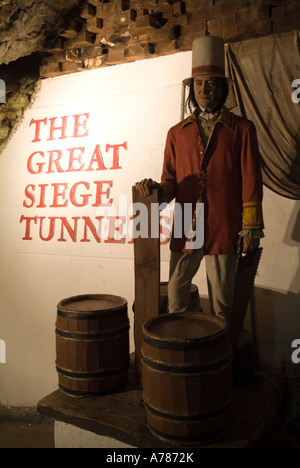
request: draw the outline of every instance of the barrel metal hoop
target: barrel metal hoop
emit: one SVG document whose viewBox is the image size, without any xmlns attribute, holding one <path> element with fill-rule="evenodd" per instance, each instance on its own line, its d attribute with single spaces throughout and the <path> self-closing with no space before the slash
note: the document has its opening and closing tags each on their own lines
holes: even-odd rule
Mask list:
<svg viewBox="0 0 300 468">
<path fill-rule="evenodd" d="M 169 419 L 174 422 L 179 421 L 187 422 L 196 421 L 202 421 L 209 420 L 215 417 L 221 416 L 230 410 L 232 403 L 231 399 L 225 406 L 217 410 L 207 414 L 202 414 L 190 415 L 191 416 L 185 415 L 180 415 L 164 413 L 148 404 L 148 403 L 144 401 L 145 408 L 150 412 L 155 415 L 161 418 L 165 419 Z"/>
<path fill-rule="evenodd" d="M 219 332 L 221 333 L 210 336 L 206 338 L 196 339 L 186 339 L 181 341 L 177 340 L 165 339 L 161 339 L 148 336 L 143 333 L 143 341 L 147 344 L 153 347 L 161 349 L 165 349 L 183 351 L 192 350 L 196 350 L 203 347 L 207 348 L 210 345 L 214 346 L 220 343 L 225 340 L 225 336 L 223 332 Z"/>
<path fill-rule="evenodd" d="M 67 310 L 58 309 L 57 312 L 58 316 L 59 316 L 70 319 L 79 320 L 93 320 L 102 319 L 108 317 L 116 316 L 121 315 L 125 313 L 127 314 L 128 309 L 127 308 L 127 304 L 126 306 L 122 306 L 118 309 L 114 308 L 110 309 L 106 309 L 103 311 L 96 311 L 93 313 L 71 312 Z"/>
<path fill-rule="evenodd" d="M 120 368 L 114 369 L 105 370 L 95 373 L 89 372 L 91 373 L 77 371 L 77 372 L 67 370 L 57 366 L 56 367 L 57 372 L 62 375 L 70 378 L 74 378 L 78 380 L 85 379 L 96 379 L 104 377 L 110 377 L 117 374 L 127 371 L 129 367 L 129 361 L 128 364 Z"/>
<path fill-rule="evenodd" d="M 175 441 L 181 443 L 192 443 L 199 444 L 203 443 L 208 442 L 213 439 L 213 440 L 217 439 L 223 435 L 227 431 L 229 424 L 220 430 L 207 434 L 204 436 L 181 436 L 167 433 L 160 431 L 153 426 L 148 422 L 148 424 L 150 431 L 158 436 L 162 439 L 170 441 Z"/>
<path fill-rule="evenodd" d="M 108 390 L 96 391 L 88 391 L 72 390 L 63 386 L 63 385 L 59 384 L 59 388 L 66 394 L 74 397 L 81 398 L 89 398 L 102 396 L 111 394 L 112 392 L 116 390 L 122 386 L 122 384 L 119 384 Z"/>
<path fill-rule="evenodd" d="M 185 366 L 181 365 L 179 366 L 169 365 L 153 361 L 148 359 L 142 354 L 141 357 L 143 363 L 147 366 L 158 371 L 163 372 L 178 374 L 195 374 L 217 370 L 219 370 L 223 367 L 232 363 L 232 357 L 233 356 L 229 355 L 225 358 L 214 363 L 209 364 L 200 366 Z"/>
<path fill-rule="evenodd" d="M 67 339 L 74 340 L 102 341 L 109 339 L 107 338 L 112 338 L 117 339 L 125 333 L 126 333 L 130 330 L 129 321 L 125 326 L 117 328 L 113 330 L 109 330 L 102 332 L 91 332 L 87 333 L 63 331 L 63 330 L 56 328 L 56 334 Z"/>
</svg>

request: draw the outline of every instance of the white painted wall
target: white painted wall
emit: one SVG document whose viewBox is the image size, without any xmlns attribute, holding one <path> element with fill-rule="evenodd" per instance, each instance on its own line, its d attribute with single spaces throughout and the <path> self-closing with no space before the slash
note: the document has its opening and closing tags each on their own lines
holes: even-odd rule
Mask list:
<svg viewBox="0 0 300 468">
<path fill-rule="evenodd" d="M 0 404 L 16 406 L 31 406 L 58 387 L 55 366 L 55 335 L 56 305 L 63 298 L 78 294 L 97 293 L 121 295 L 127 299 L 131 323 L 131 346 L 133 350 L 133 315 L 131 310 L 134 297 L 133 248 L 128 234 L 125 244 L 97 243 L 89 231 L 90 242 L 80 242 L 83 235 L 82 227 L 78 227 L 77 239 L 74 243 L 65 231 L 66 242 L 59 242 L 60 228 L 56 227 L 53 239 L 47 243 L 39 239 L 38 227 L 31 222 L 31 240 L 25 240 L 25 222 L 20 223 L 21 216 L 34 217 L 66 217 L 71 224 L 71 218 L 87 216 L 94 220 L 95 216 L 111 214 L 92 207 L 92 196 L 87 206 L 80 208 L 69 203 L 66 208 L 50 208 L 52 198 L 46 194 L 44 201 L 46 208 L 37 208 L 39 196 L 35 199 L 34 206 L 28 208 L 23 206 L 23 200 L 30 206 L 30 201 L 24 191 L 28 185 L 47 185 L 47 191 L 53 182 L 69 184 L 65 196 L 77 181 L 85 181 L 93 187 L 96 180 L 113 181 L 108 198 L 113 198 L 113 206 L 118 210 L 118 195 L 124 195 L 131 204 L 131 186 L 143 177 L 160 178 L 166 134 L 169 127 L 180 120 L 181 81 L 190 74 L 190 52 L 76 74 L 44 81 L 39 95 L 32 108 L 26 114 L 23 123 L 0 158 L 0 185 L 1 207 L 0 240 L 1 258 L 0 281 L 0 338 L 6 344 L 6 364 L 0 362 Z M 266 190 L 264 204 L 266 227 L 266 237 L 263 241 L 264 252 L 257 280 L 258 324 L 262 356 L 278 370 L 282 360 L 290 361 L 292 339 L 300 338 L 299 309 L 299 214 L 300 202 L 285 199 Z M 106 153 L 106 145 L 121 144 L 127 141 L 127 150 L 120 148 L 120 169 L 114 170 L 29 174 L 27 168 L 27 159 L 33 152 L 60 149 L 64 155 L 60 162 L 63 167 L 67 167 L 65 159 L 69 147 L 85 147 L 82 159 L 86 169 L 96 145 L 100 145 L 105 166 L 109 168 L 112 164 L 112 149 Z M 80 127 L 81 134 L 88 128 L 88 136 L 80 138 L 72 138 L 72 118 L 67 130 L 68 139 L 48 141 L 47 126 L 41 125 L 40 142 L 33 142 L 35 125 L 29 125 L 32 119 L 39 119 L 89 113 L 86 128 Z M 203 265 L 195 279 L 202 296 L 208 296 Z M 162 248 L 162 280 L 167 280 L 169 251 L 167 245 Z M 62 205 L 65 197 L 59 196 Z M 77 200 L 81 200 L 79 191 Z"/>
</svg>

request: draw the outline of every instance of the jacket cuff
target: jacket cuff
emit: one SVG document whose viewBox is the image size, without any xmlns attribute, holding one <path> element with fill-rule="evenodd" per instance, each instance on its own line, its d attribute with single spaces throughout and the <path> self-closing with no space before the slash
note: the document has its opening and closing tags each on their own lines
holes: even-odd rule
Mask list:
<svg viewBox="0 0 300 468">
<path fill-rule="evenodd" d="M 246 237 L 261 238 L 265 238 L 264 233 L 262 229 L 246 229 L 239 232 L 239 234 L 240 237 Z"/>
<path fill-rule="evenodd" d="M 170 182 L 166 181 L 162 181 L 160 184 L 160 186 L 163 190 L 164 195 L 164 199 L 169 203 L 173 200 L 175 196 L 173 184 Z"/>
<path fill-rule="evenodd" d="M 246 202 L 248 203 L 243 203 L 243 225 L 242 229 L 244 230 L 249 229 L 264 229 L 264 225 L 262 209 L 262 202 Z"/>
</svg>

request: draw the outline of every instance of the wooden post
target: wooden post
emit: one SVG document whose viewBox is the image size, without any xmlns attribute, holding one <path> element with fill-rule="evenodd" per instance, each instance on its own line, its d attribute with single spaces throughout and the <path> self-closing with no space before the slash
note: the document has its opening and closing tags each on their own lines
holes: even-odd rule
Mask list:
<svg viewBox="0 0 300 468">
<path fill-rule="evenodd" d="M 146 231 L 147 237 L 138 237 L 134 239 L 134 257 L 135 279 L 135 312 L 134 329 L 135 351 L 136 374 L 137 382 L 141 383 L 141 360 L 142 328 L 144 323 L 149 320 L 159 315 L 160 287 L 160 249 L 159 226 L 159 213 L 158 209 L 151 209 L 153 204 L 158 204 L 158 189 L 153 190 L 152 196 L 147 197 L 140 195 L 134 186 L 133 189 L 133 204 L 141 203 L 147 210 L 147 219 L 141 219 L 138 230 L 142 229 L 141 222 L 146 222 Z M 141 216 L 141 212 L 137 210 L 136 217 Z M 158 217 L 154 216 L 154 213 L 158 213 Z M 154 230 L 158 236 L 154 237 Z M 155 222 L 155 226 L 150 227 Z"/>
</svg>

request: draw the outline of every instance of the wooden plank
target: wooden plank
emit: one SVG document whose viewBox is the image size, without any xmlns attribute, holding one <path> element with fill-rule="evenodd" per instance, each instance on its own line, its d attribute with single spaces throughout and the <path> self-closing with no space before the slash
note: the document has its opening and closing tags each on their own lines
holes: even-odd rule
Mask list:
<svg viewBox="0 0 300 468">
<path fill-rule="evenodd" d="M 147 426 L 147 419 L 145 409 L 141 403 L 142 397 L 142 391 L 136 387 L 135 381 L 134 356 L 132 355 L 132 365 L 130 369 L 128 383 L 120 390 L 108 395 L 104 395 L 97 398 L 74 398 L 64 394 L 59 389 L 38 402 L 37 407 L 38 413 L 50 418 L 67 423 L 97 434 L 119 440 L 129 445 L 141 448 L 177 448 L 181 446 L 179 442 L 174 445 L 161 441 L 152 435 Z M 278 416 L 281 403 L 278 391 L 267 377 L 263 377 L 260 387 L 255 390 L 234 389 L 232 408 L 232 424 L 227 433 L 212 444 L 203 445 L 202 448 L 248 448 L 253 447 L 263 434 L 269 430 Z"/>
<path fill-rule="evenodd" d="M 93 33 L 100 33 L 103 27 L 103 19 L 98 17 L 94 17 L 87 20 L 86 27 L 87 31 Z"/>
<path fill-rule="evenodd" d="M 138 237 L 134 239 L 134 257 L 135 279 L 135 310 L 134 333 L 135 345 L 136 367 L 136 378 L 139 383 L 141 379 L 141 366 L 140 362 L 141 356 L 142 334 L 142 327 L 145 322 L 159 315 L 160 287 L 160 249 L 159 226 L 159 212 L 157 218 L 151 220 L 151 212 L 154 205 L 159 203 L 158 196 L 158 190 L 154 190 L 151 196 L 145 197 L 139 194 L 137 190 L 133 187 L 132 195 L 134 204 L 142 204 L 145 208 L 147 215 L 147 219 L 142 219 L 141 210 L 136 213 L 135 220 L 141 220 L 138 229 L 140 231 L 144 229 L 147 237 Z M 156 230 L 157 237 L 154 237 L 153 229 Z M 148 224 L 142 226 L 142 222 Z M 155 226 L 150 224 L 154 222 Z"/>
<path fill-rule="evenodd" d="M 47 50 L 46 51 L 52 54 L 59 54 L 63 52 L 64 50 L 64 38 L 60 37 L 58 37 L 55 41 L 51 47 L 47 48 Z"/>
<path fill-rule="evenodd" d="M 92 4 L 89 2 L 85 2 L 85 3 L 80 12 L 80 16 L 85 19 L 87 19 L 91 18 L 95 16 L 97 12 L 97 7 Z"/>
<path fill-rule="evenodd" d="M 69 39 L 76 38 L 77 33 L 81 32 L 83 28 L 83 21 L 79 19 L 71 19 L 70 23 L 66 29 L 62 32 L 61 31 L 60 36 L 65 37 L 63 38 Z"/>
<path fill-rule="evenodd" d="M 229 331 L 229 335 L 233 351 L 233 355 L 235 355 L 241 334 L 246 313 L 253 287 L 259 263 L 263 249 L 261 247 L 256 250 L 251 252 L 244 256 L 240 257 L 237 270 L 233 303 Z"/>
</svg>

